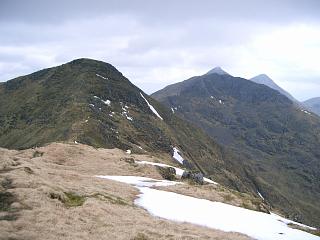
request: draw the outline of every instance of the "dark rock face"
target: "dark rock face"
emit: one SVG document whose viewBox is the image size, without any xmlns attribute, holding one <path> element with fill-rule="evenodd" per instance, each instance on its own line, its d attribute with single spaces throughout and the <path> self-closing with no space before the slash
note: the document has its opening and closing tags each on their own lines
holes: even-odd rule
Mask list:
<svg viewBox="0 0 320 240">
<path fill-rule="evenodd" d="M 195 172 L 187 170 L 186 169 L 183 173 L 183 174 L 181 178 L 182 179 L 190 180 L 191 182 L 202 185 L 204 184 L 203 174 L 199 172 Z"/>
<path fill-rule="evenodd" d="M 233 173 L 238 177 L 230 182 L 223 182 L 223 184 L 234 187 L 238 190 L 243 191 L 237 183 L 245 184 L 249 189 L 262 189 L 266 194 L 266 199 L 273 206 L 283 209 L 288 216 L 298 216 L 301 221 L 311 224 L 320 226 L 320 178 L 320 118 L 313 114 L 307 114 L 300 109 L 288 98 L 276 91 L 262 84 L 257 84 L 248 80 L 227 75 L 210 74 L 193 78 L 167 87 L 153 94 L 152 97 L 169 107 L 175 109 L 175 114 L 203 129 L 208 134 L 216 141 L 222 145 L 224 150 L 222 158 L 227 165 L 228 171 Z M 199 162 L 200 167 L 204 169 L 216 179 L 217 169 L 212 168 L 210 163 Z"/>
</svg>

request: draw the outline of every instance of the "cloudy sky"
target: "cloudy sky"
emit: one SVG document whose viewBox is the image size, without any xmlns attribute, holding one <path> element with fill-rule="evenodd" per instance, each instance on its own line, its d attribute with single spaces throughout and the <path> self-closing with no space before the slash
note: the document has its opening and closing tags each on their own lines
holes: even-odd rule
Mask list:
<svg viewBox="0 0 320 240">
<path fill-rule="evenodd" d="M 73 0 L 64 1 L 0 0 L 0 82 L 38 70 L 67 62 L 76 58 L 87 57 L 101 60 L 111 63 L 134 83 L 149 94 L 169 84 L 183 80 L 195 75 L 201 75 L 216 66 L 220 66 L 232 75 L 249 78 L 261 73 L 266 73 L 278 84 L 287 90 L 300 100 L 320 96 L 320 0 L 270 0 L 266 1 L 252 0 L 130 0 L 125 1 L 117 0 L 91 1 Z"/>
</svg>

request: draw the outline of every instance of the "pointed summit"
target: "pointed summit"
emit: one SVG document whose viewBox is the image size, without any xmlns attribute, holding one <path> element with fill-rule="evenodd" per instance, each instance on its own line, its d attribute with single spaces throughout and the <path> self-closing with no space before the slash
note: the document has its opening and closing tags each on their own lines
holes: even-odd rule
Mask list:
<svg viewBox="0 0 320 240">
<path fill-rule="evenodd" d="M 272 79 L 268 76 L 265 74 L 261 74 L 259 75 L 258 75 L 250 79 L 252 81 L 257 83 L 266 85 L 272 88 L 275 88 L 276 86 L 276 85 Z M 272 87 L 268 85 L 272 85 L 274 87 Z"/>
<path fill-rule="evenodd" d="M 284 95 L 292 101 L 294 102 L 298 102 L 292 95 L 283 89 L 274 82 L 270 77 L 265 74 L 261 74 L 249 79 L 249 80 L 259 84 L 262 84 L 267 86 L 273 89 L 278 91 L 279 92 Z"/>
<path fill-rule="evenodd" d="M 206 75 L 211 74 L 215 73 L 213 74 L 226 75 L 231 75 L 229 74 L 222 69 L 222 68 L 218 66 L 219 67 L 216 67 L 212 69 L 208 72 L 207 71 Z"/>
</svg>

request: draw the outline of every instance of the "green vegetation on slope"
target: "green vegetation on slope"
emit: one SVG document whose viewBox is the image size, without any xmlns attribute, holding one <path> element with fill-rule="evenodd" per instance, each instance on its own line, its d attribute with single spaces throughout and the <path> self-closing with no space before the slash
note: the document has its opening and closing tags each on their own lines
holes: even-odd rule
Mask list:
<svg viewBox="0 0 320 240">
<path fill-rule="evenodd" d="M 227 182 L 241 189 L 247 189 L 229 169 L 229 165 L 223 162 L 221 148 L 201 130 L 182 120 L 165 107 L 145 94 L 135 86 L 111 65 L 103 62 L 87 59 L 79 59 L 60 66 L 47 69 L 25 76 L 14 79 L 0 85 L 0 147 L 23 149 L 38 146 L 57 141 L 75 141 L 96 147 L 129 149 L 135 152 L 141 152 L 148 151 L 154 154 L 161 154 L 172 155 L 172 147 L 178 147 L 186 161 L 186 165 L 190 168 L 198 168 L 204 173 L 217 173 L 216 179 L 222 182 Z M 158 118 L 150 109 L 145 100 L 141 97 L 140 92 L 159 113 L 163 119 Z"/>
<path fill-rule="evenodd" d="M 228 151 L 224 157 L 224 162 L 230 161 L 230 171 L 240 177 L 241 182 L 261 193 L 272 206 L 284 209 L 287 215 L 294 219 L 315 225 L 320 226 L 320 176 L 320 119 L 315 115 L 306 113 L 297 108 L 289 99 L 277 92 L 263 85 L 257 84 L 247 80 L 226 75 L 211 74 L 198 77 L 194 77 L 186 81 L 169 86 L 153 94 L 154 98 L 171 108 L 177 109 L 174 113 L 200 127 L 214 139 L 227 149 L 232 150 L 233 156 Z M 210 169 L 210 164 L 202 168 Z"/>
</svg>

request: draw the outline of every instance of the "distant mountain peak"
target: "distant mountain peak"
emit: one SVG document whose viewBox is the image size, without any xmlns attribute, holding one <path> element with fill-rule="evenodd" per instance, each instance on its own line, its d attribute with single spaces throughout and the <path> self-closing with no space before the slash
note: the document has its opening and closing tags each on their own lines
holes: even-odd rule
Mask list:
<svg viewBox="0 0 320 240">
<path fill-rule="evenodd" d="M 308 109 L 317 114 L 320 116 L 320 97 L 314 97 L 316 98 L 312 98 L 307 100 L 303 102 L 303 105 L 307 107 Z"/>
<path fill-rule="evenodd" d="M 260 74 L 250 79 L 251 80 L 255 82 L 260 82 L 258 83 L 263 84 L 263 82 L 270 82 L 274 83 L 274 82 L 268 75 L 264 74 Z"/>
<path fill-rule="evenodd" d="M 212 69 L 208 72 L 207 71 L 206 75 L 211 74 L 215 73 L 213 74 L 226 75 L 230 75 L 230 74 L 223 70 L 221 67 L 218 66 Z"/>
<path fill-rule="evenodd" d="M 292 101 L 298 103 L 298 101 L 289 93 L 276 84 L 268 75 L 264 74 L 260 74 L 250 79 L 249 80 L 259 84 L 262 84 L 267 86 L 273 89 L 278 91 L 279 92 L 284 95 Z"/>
<path fill-rule="evenodd" d="M 257 75 L 256 77 L 263 77 L 271 79 L 267 74 L 262 73 L 262 74 Z"/>
</svg>

